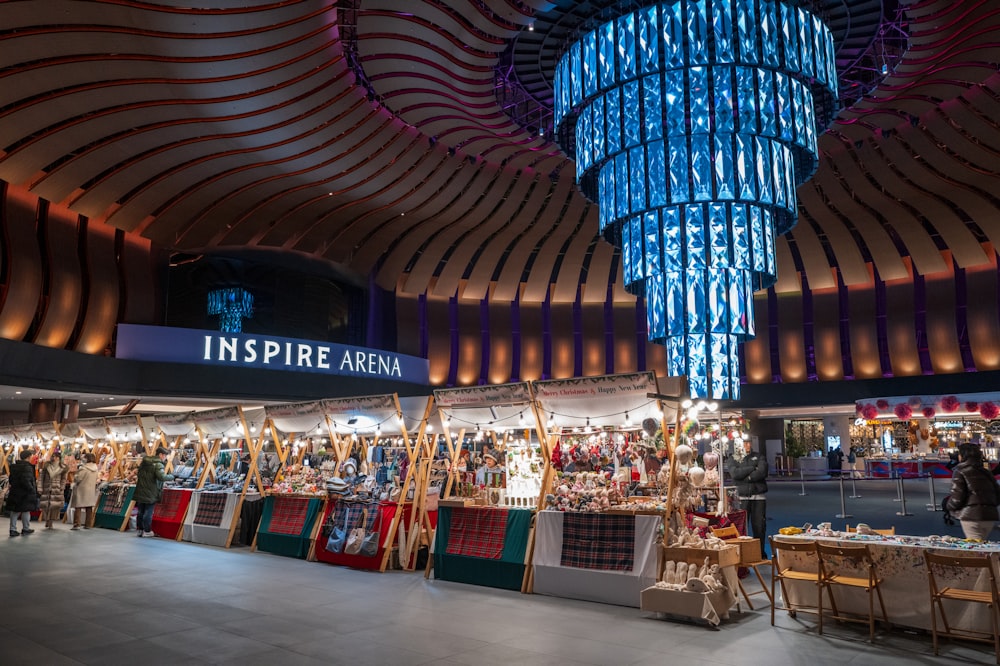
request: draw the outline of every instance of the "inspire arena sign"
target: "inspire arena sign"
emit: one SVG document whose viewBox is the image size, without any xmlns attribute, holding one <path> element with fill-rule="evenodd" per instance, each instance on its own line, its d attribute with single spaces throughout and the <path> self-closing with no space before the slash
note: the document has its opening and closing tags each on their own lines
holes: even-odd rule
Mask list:
<svg viewBox="0 0 1000 666">
<path fill-rule="evenodd" d="M 429 365 L 426 359 L 379 350 L 315 341 L 238 333 L 224 333 L 194 329 L 119 324 L 115 357 L 136 360 L 233 366 L 397 380 L 410 383 L 427 384 L 429 376 Z"/>
</svg>

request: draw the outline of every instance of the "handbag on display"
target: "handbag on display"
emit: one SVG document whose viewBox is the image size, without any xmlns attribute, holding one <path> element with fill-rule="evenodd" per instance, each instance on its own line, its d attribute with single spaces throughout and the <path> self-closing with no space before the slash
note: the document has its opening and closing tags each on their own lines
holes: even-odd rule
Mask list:
<svg viewBox="0 0 1000 666">
<path fill-rule="evenodd" d="M 367 508 L 362 513 L 361 521 L 358 527 L 351 529 L 346 540 L 346 545 L 344 549 L 345 554 L 355 555 L 360 553 L 362 545 L 366 535 L 365 526 L 367 522 Z"/>
<path fill-rule="evenodd" d="M 380 531 L 382 515 L 380 510 L 378 517 L 378 521 L 371 532 L 366 533 L 362 541 L 359 554 L 365 557 L 372 557 L 376 556 L 380 542 Z"/>
<path fill-rule="evenodd" d="M 343 527 L 333 527 L 332 531 L 327 541 L 326 548 L 327 552 L 334 553 L 340 553 L 343 551 L 347 537 L 347 529 L 349 512 L 345 510 L 345 518 Z"/>
</svg>

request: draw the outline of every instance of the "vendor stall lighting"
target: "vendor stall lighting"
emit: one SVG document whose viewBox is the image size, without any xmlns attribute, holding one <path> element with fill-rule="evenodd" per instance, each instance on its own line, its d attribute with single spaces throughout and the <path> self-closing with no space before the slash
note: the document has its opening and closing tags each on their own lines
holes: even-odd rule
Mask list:
<svg viewBox="0 0 1000 666">
<path fill-rule="evenodd" d="M 639 9 L 602 24 L 570 45 L 557 64 L 554 80 L 554 119 L 563 148 L 575 158 L 579 185 L 588 198 L 598 203 L 600 229 L 608 240 L 621 249 L 624 282 L 630 292 L 645 298 L 648 339 L 666 346 L 669 375 L 687 377 L 692 397 L 739 398 L 739 342 L 754 337 L 753 293 L 776 282 L 775 237 L 791 229 L 796 221 L 795 187 L 811 176 L 817 165 L 817 126 L 824 128 L 835 110 L 837 88 L 832 32 L 801 3 L 790 0 L 676 0 Z"/>
<path fill-rule="evenodd" d="M 630 427 L 632 424 L 630 416 L 627 410 L 624 415 L 624 423 L 626 427 Z"/>
<path fill-rule="evenodd" d="M 254 301 L 252 294 L 246 290 L 238 287 L 210 291 L 207 295 L 207 310 L 209 315 L 219 316 L 219 330 L 224 332 L 237 333 L 242 332 L 243 319 L 252 318 Z"/>
</svg>

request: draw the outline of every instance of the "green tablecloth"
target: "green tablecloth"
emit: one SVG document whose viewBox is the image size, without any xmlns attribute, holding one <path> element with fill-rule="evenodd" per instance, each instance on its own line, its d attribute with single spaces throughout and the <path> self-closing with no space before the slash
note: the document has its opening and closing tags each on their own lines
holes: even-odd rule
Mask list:
<svg viewBox="0 0 1000 666">
<path fill-rule="evenodd" d="M 317 516 L 323 503 L 321 498 L 289 498 L 278 496 L 269 496 L 264 499 L 264 505 L 257 535 L 257 549 L 275 554 L 302 559 L 307 558 L 311 543 L 310 536 Z M 286 533 L 287 523 L 279 534 L 272 531 L 272 523 L 277 524 L 275 508 L 276 503 L 289 502 L 308 502 L 301 525 L 296 533 Z"/>
<path fill-rule="evenodd" d="M 520 591 L 525 570 L 524 563 L 533 511 L 525 509 L 507 509 L 506 533 L 500 559 L 488 559 L 447 553 L 452 524 L 452 507 L 440 506 L 438 512 L 438 520 L 434 546 L 434 566 L 435 578 L 451 581 Z"/>
<path fill-rule="evenodd" d="M 135 488 L 132 484 L 126 489 L 122 503 L 117 508 L 117 513 L 111 507 L 113 497 L 109 494 L 102 493 L 95 513 L 94 525 L 97 527 L 119 530 L 126 519 L 126 513 L 130 508 Z"/>
</svg>

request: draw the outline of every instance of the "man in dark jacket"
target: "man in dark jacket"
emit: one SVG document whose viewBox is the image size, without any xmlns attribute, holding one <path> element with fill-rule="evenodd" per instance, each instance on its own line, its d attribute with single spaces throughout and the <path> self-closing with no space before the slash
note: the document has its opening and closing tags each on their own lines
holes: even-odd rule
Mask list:
<svg viewBox="0 0 1000 666">
<path fill-rule="evenodd" d="M 136 487 L 134 493 L 134 499 L 138 509 L 137 526 L 137 537 L 153 537 L 152 521 L 155 505 L 161 499 L 163 481 L 173 480 L 173 476 L 165 473 L 164 463 L 169 452 L 165 447 L 158 447 L 154 455 L 144 457 L 138 469 Z"/>
<path fill-rule="evenodd" d="M 736 486 L 739 498 L 746 508 L 750 519 L 753 537 L 759 539 L 762 550 L 767 547 L 766 526 L 766 502 L 768 466 L 765 456 L 751 449 L 752 445 L 750 440 L 744 440 L 744 448 L 745 454 L 742 459 L 734 461 L 730 471 L 731 477 Z"/>
<path fill-rule="evenodd" d="M 30 449 L 24 448 L 19 455 L 19 460 L 12 465 L 9 476 L 9 491 L 7 499 L 7 505 L 10 512 L 10 536 L 27 535 L 35 532 L 30 527 L 30 513 L 39 509 L 39 498 L 36 481 L 35 468 L 30 461 L 32 454 Z M 17 532 L 17 525 L 19 516 L 22 523 L 22 532 Z"/>
<path fill-rule="evenodd" d="M 1000 501 L 1000 486 L 990 472 L 985 468 L 980 447 L 973 444 L 962 444 L 958 450 L 958 464 L 954 467 L 951 490 L 946 506 L 949 512 L 959 519 L 966 538 L 986 541 L 1000 516 L 997 506 Z"/>
</svg>

